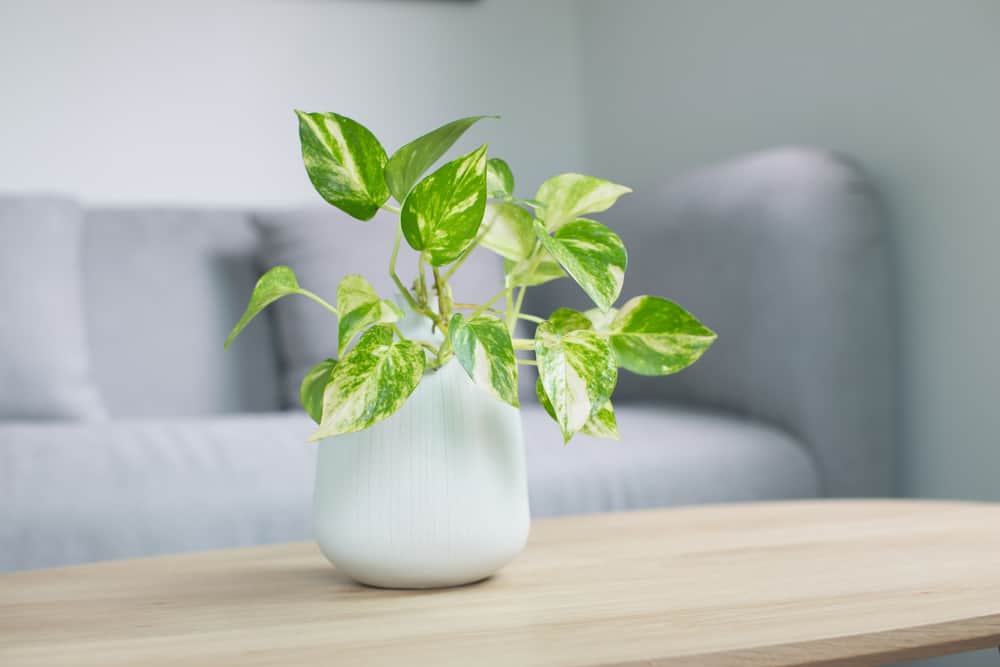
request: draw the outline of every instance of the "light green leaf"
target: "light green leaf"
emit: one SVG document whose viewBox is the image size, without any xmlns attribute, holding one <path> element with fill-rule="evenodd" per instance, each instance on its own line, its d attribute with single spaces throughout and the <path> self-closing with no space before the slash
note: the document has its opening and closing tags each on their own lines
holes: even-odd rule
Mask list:
<svg viewBox="0 0 1000 667">
<path fill-rule="evenodd" d="M 388 158 L 383 147 L 369 130 L 352 119 L 332 113 L 308 113 L 297 110 L 302 156 L 307 173 L 315 189 L 326 201 L 359 220 L 370 220 L 390 195 L 382 172 Z"/>
<path fill-rule="evenodd" d="M 434 130 L 399 148 L 386 163 L 384 171 L 386 182 L 390 191 L 397 201 L 402 203 L 414 185 L 420 178 L 462 135 L 470 127 L 478 121 L 485 118 L 499 118 L 499 116 L 474 116 L 453 121 Z"/>
<path fill-rule="evenodd" d="M 616 419 L 610 399 L 590 417 L 581 430 L 585 434 L 593 437 L 619 440 L 620 436 L 617 430 Z M 536 392 L 539 402 L 552 419 L 557 420 L 555 412 L 539 378 L 536 382 Z"/>
<path fill-rule="evenodd" d="M 498 319 L 483 313 L 468 320 L 461 314 L 455 314 L 450 321 L 449 334 L 451 345 L 459 362 L 476 384 L 482 387 L 495 397 L 515 407 L 519 407 L 518 398 L 517 365 L 511 338 L 505 324 Z"/>
<path fill-rule="evenodd" d="M 503 261 L 507 284 L 512 287 L 523 286 L 534 286 L 543 284 L 553 280 L 563 278 L 567 276 L 560 265 L 543 249 L 543 254 L 536 262 L 534 258 L 517 263 L 507 260 Z"/>
<path fill-rule="evenodd" d="M 593 326 L 591 320 L 584 314 L 568 308 L 559 308 L 548 316 L 546 324 L 546 330 L 561 335 L 580 330 L 592 330 Z"/>
<path fill-rule="evenodd" d="M 716 340 L 717 335 L 680 306 L 663 298 L 651 296 L 640 296 L 629 300 L 617 313 L 608 328 L 611 344 L 621 367 L 640 375 L 664 375 L 677 372 L 695 362 Z"/>
<path fill-rule="evenodd" d="M 492 158 L 487 161 L 487 191 L 489 196 L 501 199 L 513 196 L 514 188 L 514 176 L 509 166 L 504 160 L 497 158 Z"/>
<path fill-rule="evenodd" d="M 397 322 L 403 318 L 403 312 L 394 303 L 379 298 L 374 288 L 366 279 L 359 275 L 349 275 L 344 277 L 338 285 L 337 296 L 337 309 L 339 313 L 338 332 L 338 353 L 341 357 L 354 336 L 371 325 Z"/>
<path fill-rule="evenodd" d="M 566 224 L 586 214 L 605 211 L 613 205 L 621 195 L 631 192 L 630 188 L 597 178 L 573 173 L 556 175 L 544 182 L 537 191 L 535 198 L 543 204 L 543 208 L 539 213 L 539 217 L 544 220 L 546 228 L 552 233 Z"/>
<path fill-rule="evenodd" d="M 480 245 L 489 249 L 510 260 L 519 261 L 529 257 L 537 243 L 532 224 L 532 215 L 517 205 L 504 202 L 489 202 L 486 206 L 483 224 L 485 231 L 480 240 Z"/>
<path fill-rule="evenodd" d="M 617 380 L 617 368 L 613 351 L 607 341 L 589 328 L 590 324 L 583 315 L 561 308 L 558 316 L 539 325 L 535 334 L 535 350 L 540 380 L 566 442 L 588 422 L 591 416 L 609 401 Z M 587 329 L 577 329 L 585 320 Z"/>
<path fill-rule="evenodd" d="M 453 261 L 474 241 L 483 218 L 486 201 L 486 185 L 485 178 L 486 146 L 484 145 L 474 151 L 444 165 L 415 186 L 404 202 L 401 213 L 401 224 L 404 236 L 411 247 L 428 255 L 432 265 L 439 266 Z"/>
<path fill-rule="evenodd" d="M 575 280 L 600 309 L 608 310 L 620 294 L 627 264 L 627 252 L 619 236 L 600 223 L 587 220 L 578 220 L 561 227 L 552 237 L 538 220 L 534 222 L 535 233 L 545 248 Z"/>
<path fill-rule="evenodd" d="M 618 312 L 614 307 L 606 311 L 597 308 L 593 308 L 583 313 L 592 324 L 595 331 L 607 335 L 609 331 L 611 324 Z"/>
<path fill-rule="evenodd" d="M 249 302 L 243 314 L 228 336 L 224 347 L 227 348 L 252 319 L 270 304 L 282 297 L 292 294 L 302 293 L 294 273 L 288 266 L 276 266 L 268 271 L 257 281 Z"/>
<path fill-rule="evenodd" d="M 331 378 L 332 369 L 337 365 L 337 359 L 326 359 L 315 366 L 305 375 L 300 386 L 300 401 L 307 414 L 319 425 L 322 415 L 324 391 Z"/>
<path fill-rule="evenodd" d="M 362 334 L 357 344 L 333 369 L 323 396 L 322 418 L 319 427 L 308 439 L 312 441 L 365 429 L 393 414 L 403 404 L 420 382 L 425 369 L 425 354 L 416 342 L 406 340 L 393 342 L 393 331 L 389 325 L 375 325 Z"/>
</svg>

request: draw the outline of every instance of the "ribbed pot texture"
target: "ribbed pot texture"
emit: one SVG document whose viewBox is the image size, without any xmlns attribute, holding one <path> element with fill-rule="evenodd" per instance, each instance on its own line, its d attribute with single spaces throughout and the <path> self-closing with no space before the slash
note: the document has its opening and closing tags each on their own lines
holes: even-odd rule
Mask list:
<svg viewBox="0 0 1000 667">
<path fill-rule="evenodd" d="M 399 411 L 370 429 L 325 440 L 319 446 L 314 502 L 314 530 L 319 547 L 336 568 L 360 583 L 387 588 L 428 588 L 453 586 L 481 580 L 495 573 L 522 551 L 529 532 L 529 513 L 520 412 L 477 387 L 454 359 L 436 372 L 427 375 Z"/>
</svg>

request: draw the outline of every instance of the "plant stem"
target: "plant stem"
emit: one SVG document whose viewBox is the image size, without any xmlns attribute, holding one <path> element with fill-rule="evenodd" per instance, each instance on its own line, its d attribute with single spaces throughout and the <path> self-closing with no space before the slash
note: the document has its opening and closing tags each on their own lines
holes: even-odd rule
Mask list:
<svg viewBox="0 0 1000 667">
<path fill-rule="evenodd" d="M 418 310 L 417 304 L 407 288 L 403 284 L 396 271 L 396 266 L 402 235 L 401 227 L 397 226 L 393 250 L 391 256 L 389 268 L 390 275 L 400 292 L 414 311 Z"/>
<path fill-rule="evenodd" d="M 536 360 L 528 359 L 524 359 L 518 358 L 516 364 L 533 366 L 537 366 L 538 364 Z"/>
<path fill-rule="evenodd" d="M 400 208 L 384 202 L 381 206 L 382 209 L 389 211 L 398 215 L 401 211 Z"/>
<path fill-rule="evenodd" d="M 472 319 L 487 309 L 495 302 L 508 293 L 508 288 L 505 288 L 492 297 L 488 302 L 477 308 L 474 312 L 469 315 L 468 319 Z"/>
<path fill-rule="evenodd" d="M 522 286 L 519 291 L 514 306 L 513 311 L 508 322 L 508 328 L 512 334 L 516 325 L 516 321 L 519 316 L 526 290 L 526 286 Z"/>
<path fill-rule="evenodd" d="M 517 313 L 517 318 L 536 323 L 542 323 L 546 321 L 543 318 L 536 316 L 528 314 L 522 313 Z"/>
<path fill-rule="evenodd" d="M 299 289 L 297 293 L 311 299 L 325 308 L 335 315 L 339 317 L 339 311 L 333 306 L 317 295 L 305 289 Z"/>
<path fill-rule="evenodd" d="M 512 339 L 514 350 L 535 350 L 534 340 L 533 339 L 516 338 Z"/>
</svg>

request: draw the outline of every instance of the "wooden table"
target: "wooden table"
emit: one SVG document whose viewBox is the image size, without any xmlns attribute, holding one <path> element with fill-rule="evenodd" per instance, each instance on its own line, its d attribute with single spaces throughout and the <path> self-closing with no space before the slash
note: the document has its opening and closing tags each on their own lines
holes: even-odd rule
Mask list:
<svg viewBox="0 0 1000 667">
<path fill-rule="evenodd" d="M 424 592 L 388 591 L 359 587 L 337 574 L 311 544 L 241 549 L 0 575 L 0 665 L 165 665 L 188 664 L 508 666 L 636 666 L 872 665 L 1000 645 L 1000 506 L 991 504 L 891 501 L 812 501 L 718 506 L 536 521 L 529 547 L 521 557 L 489 582 L 462 588 Z"/>
</svg>

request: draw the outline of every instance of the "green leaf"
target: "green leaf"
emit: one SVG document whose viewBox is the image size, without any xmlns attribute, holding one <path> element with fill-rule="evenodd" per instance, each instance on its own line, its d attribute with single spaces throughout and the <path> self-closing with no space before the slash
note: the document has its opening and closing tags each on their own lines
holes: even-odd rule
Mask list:
<svg viewBox="0 0 1000 667">
<path fill-rule="evenodd" d="M 226 349 L 253 318 L 269 305 L 280 298 L 292 294 L 302 293 L 294 273 L 288 266 L 276 266 L 268 271 L 257 281 L 249 302 L 244 312 L 230 333 L 225 343 Z"/>
<path fill-rule="evenodd" d="M 501 199 L 513 196 L 514 188 L 514 176 L 509 166 L 504 160 L 497 158 L 492 158 L 487 161 L 487 191 L 489 196 Z"/>
<path fill-rule="evenodd" d="M 315 366 L 305 375 L 300 386 L 300 401 L 307 414 L 319 425 L 322 415 L 324 391 L 331 378 L 332 371 L 338 362 L 334 359 L 326 359 Z"/>
<path fill-rule="evenodd" d="M 338 353 L 341 357 L 354 336 L 371 325 L 397 322 L 403 318 L 404 314 L 394 303 L 379 298 L 374 288 L 366 279 L 359 275 L 349 275 L 344 277 L 338 285 L 337 296 L 337 309 L 339 313 L 338 332 Z"/>
<path fill-rule="evenodd" d="M 610 398 L 617 380 L 617 367 L 612 349 L 603 337 L 589 329 L 589 323 L 583 315 L 567 309 L 560 309 L 547 321 L 539 325 L 535 334 L 535 350 L 540 380 L 566 442 L 588 422 L 592 415 L 603 407 Z M 580 320 L 586 321 L 586 329 L 574 328 L 584 323 Z"/>
<path fill-rule="evenodd" d="M 587 220 L 577 220 L 562 227 L 552 237 L 539 221 L 534 222 L 535 233 L 545 248 L 575 280 L 600 309 L 608 310 L 620 294 L 627 264 L 627 252 L 619 236 L 600 223 Z"/>
<path fill-rule="evenodd" d="M 486 201 L 486 185 L 485 178 L 486 146 L 484 145 L 474 151 L 444 165 L 415 186 L 404 202 L 401 213 L 401 224 L 404 236 L 411 247 L 428 255 L 432 265 L 439 266 L 453 261 L 474 241 L 483 218 Z"/>
<path fill-rule="evenodd" d="M 535 199 L 544 204 L 539 216 L 545 221 L 546 228 L 551 232 L 558 230 L 565 224 L 587 214 L 605 211 L 613 205 L 621 195 L 631 192 L 630 188 L 597 178 L 573 173 L 556 175 L 544 182 L 537 191 Z"/>
<path fill-rule="evenodd" d="M 490 202 L 486 206 L 483 224 L 485 231 L 478 244 L 493 251 L 510 260 L 519 261 L 530 256 L 537 244 L 530 213 L 517 205 L 504 202 Z"/>
<path fill-rule="evenodd" d="M 677 372 L 695 362 L 716 340 L 717 335 L 679 305 L 663 298 L 651 296 L 640 296 L 629 300 L 617 313 L 608 327 L 610 341 L 621 367 L 640 375 L 664 375 Z"/>
<path fill-rule="evenodd" d="M 620 436 L 617 430 L 616 419 L 610 399 L 590 417 L 581 430 L 585 434 L 593 437 L 619 440 Z M 536 382 L 536 392 L 539 402 L 553 420 L 557 419 L 551 403 L 539 378 Z"/>
<path fill-rule="evenodd" d="M 453 121 L 434 130 L 403 146 L 396 151 L 385 165 L 384 174 L 389 190 L 398 202 L 403 202 L 414 185 L 420 178 L 462 135 L 470 127 L 478 121 L 485 118 L 499 118 L 499 116 L 474 116 Z"/>
<path fill-rule="evenodd" d="M 459 362 L 473 381 L 498 399 L 515 407 L 519 406 L 518 398 L 517 365 L 511 338 L 505 324 L 498 319 L 483 313 L 468 320 L 461 314 L 455 314 L 450 321 L 449 334 L 451 345 Z"/>
<path fill-rule="evenodd" d="M 543 284 L 553 280 L 568 276 L 559 264 L 544 250 L 544 255 L 537 260 L 531 259 L 516 263 L 506 259 L 504 263 L 507 284 L 512 287 L 523 286 L 534 286 Z"/>
<path fill-rule="evenodd" d="M 302 156 L 307 173 L 315 189 L 326 201 L 359 220 L 370 220 L 390 195 L 382 172 L 388 158 L 383 147 L 369 130 L 352 119 L 332 113 L 308 113 L 297 110 Z"/>
<path fill-rule="evenodd" d="M 308 439 L 312 441 L 365 429 L 393 414 L 403 404 L 420 382 L 425 369 L 425 354 L 416 342 L 406 340 L 393 342 L 393 331 L 389 325 L 375 325 L 362 334 L 357 344 L 333 369 L 323 396 L 322 418 L 319 427 Z"/>
<path fill-rule="evenodd" d="M 561 335 L 580 330 L 592 330 L 593 326 L 591 320 L 584 314 L 568 308 L 559 308 L 550 315 L 546 323 L 547 331 L 553 332 Z"/>
</svg>

